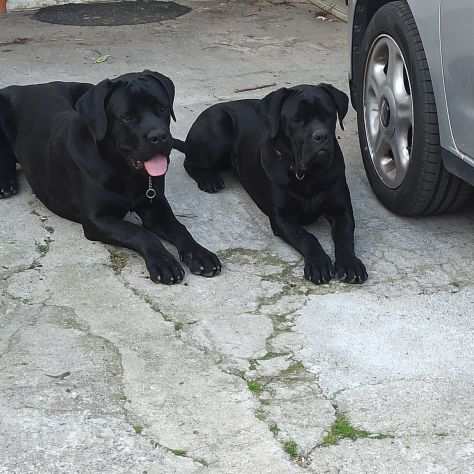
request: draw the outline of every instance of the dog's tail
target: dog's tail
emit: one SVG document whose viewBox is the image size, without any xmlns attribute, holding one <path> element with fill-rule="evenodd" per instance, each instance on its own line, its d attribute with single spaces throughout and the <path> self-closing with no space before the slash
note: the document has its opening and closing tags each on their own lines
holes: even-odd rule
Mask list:
<svg viewBox="0 0 474 474">
<path fill-rule="evenodd" d="M 183 141 L 179 139 L 173 138 L 172 144 L 173 148 L 177 150 L 186 155 L 187 153 L 187 149 L 186 142 Z"/>
</svg>

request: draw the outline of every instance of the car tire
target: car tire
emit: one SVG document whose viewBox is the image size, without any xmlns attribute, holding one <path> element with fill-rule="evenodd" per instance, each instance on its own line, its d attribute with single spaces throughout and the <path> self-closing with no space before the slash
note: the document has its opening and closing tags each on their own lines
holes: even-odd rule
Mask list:
<svg viewBox="0 0 474 474">
<path fill-rule="evenodd" d="M 436 106 L 429 69 L 421 39 L 410 8 L 405 1 L 395 1 L 384 5 L 375 13 L 365 33 L 361 49 L 362 60 L 358 69 L 355 82 L 358 92 L 357 116 L 360 142 L 364 166 L 372 189 L 382 204 L 395 213 L 407 216 L 429 215 L 455 211 L 465 203 L 471 194 L 472 187 L 448 172 L 442 162 Z M 411 100 L 411 110 L 406 104 Z M 390 81 L 392 81 L 392 92 L 390 92 Z"/>
</svg>

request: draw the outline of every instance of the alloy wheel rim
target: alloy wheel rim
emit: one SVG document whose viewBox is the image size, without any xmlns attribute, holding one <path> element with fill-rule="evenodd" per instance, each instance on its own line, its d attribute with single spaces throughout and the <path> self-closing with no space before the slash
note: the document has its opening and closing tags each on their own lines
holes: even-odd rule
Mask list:
<svg viewBox="0 0 474 474">
<path fill-rule="evenodd" d="M 414 120 L 412 90 L 409 76 L 404 56 L 397 43 L 391 36 L 384 34 L 377 37 L 371 47 L 365 69 L 363 87 L 364 123 L 368 147 L 371 159 L 378 176 L 385 185 L 392 189 L 398 188 L 403 182 L 407 173 L 411 157 L 414 132 Z"/>
</svg>

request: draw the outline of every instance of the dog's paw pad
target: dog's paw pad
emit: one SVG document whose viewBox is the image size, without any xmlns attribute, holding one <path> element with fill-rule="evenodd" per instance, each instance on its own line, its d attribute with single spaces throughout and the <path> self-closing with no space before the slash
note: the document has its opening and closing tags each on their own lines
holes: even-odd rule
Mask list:
<svg viewBox="0 0 474 474">
<path fill-rule="evenodd" d="M 193 249 L 182 253 L 181 256 L 182 261 L 189 267 L 191 273 L 206 277 L 213 277 L 221 273 L 221 264 L 217 256 L 201 246 L 197 246 Z"/>
<path fill-rule="evenodd" d="M 150 279 L 154 282 L 169 285 L 180 283 L 184 278 L 185 274 L 183 269 L 179 263 L 171 256 L 169 257 L 164 257 L 157 259 L 151 259 L 147 261 L 147 265 L 150 275 Z"/>
<path fill-rule="evenodd" d="M 325 284 L 329 283 L 334 275 L 334 267 L 328 255 L 322 254 L 314 257 L 306 258 L 305 263 L 304 274 L 306 279 L 311 282 L 318 285 Z"/>
<path fill-rule="evenodd" d="M 361 260 L 356 257 L 347 258 L 347 259 L 336 261 L 336 275 L 339 281 L 352 284 L 360 284 L 366 281 L 368 277 L 367 271 L 364 265 Z"/>
</svg>

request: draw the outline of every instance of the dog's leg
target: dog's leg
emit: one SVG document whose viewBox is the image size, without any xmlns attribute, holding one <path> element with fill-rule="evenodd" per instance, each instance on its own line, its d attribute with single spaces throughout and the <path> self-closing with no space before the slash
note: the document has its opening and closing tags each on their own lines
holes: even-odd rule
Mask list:
<svg viewBox="0 0 474 474">
<path fill-rule="evenodd" d="M 332 234 L 335 246 L 335 265 L 337 278 L 347 283 L 363 283 L 368 277 L 366 269 L 361 260 L 355 256 L 354 245 L 354 231 L 355 227 L 352 207 L 348 188 L 346 187 L 347 198 L 346 201 L 348 204 L 344 213 L 333 216 L 327 216 L 332 228 Z"/>
<path fill-rule="evenodd" d="M 301 226 L 290 216 L 279 211 L 275 211 L 270 219 L 272 229 L 275 235 L 280 237 L 302 254 L 305 260 L 305 265 L 304 274 L 306 279 L 316 284 L 321 284 L 328 283 L 334 274 L 334 268 L 330 258 L 323 249 L 315 236 L 308 232 Z"/>
<path fill-rule="evenodd" d="M 2 120 L 0 116 L 0 199 L 7 198 L 18 193 L 18 189 L 16 170 L 16 158 L 2 125 Z"/>
<path fill-rule="evenodd" d="M 166 284 L 172 284 L 181 282 L 184 277 L 184 270 L 178 261 L 168 252 L 159 239 L 154 233 L 142 227 L 115 217 L 107 216 L 83 219 L 84 235 L 90 240 L 99 241 L 110 244 L 129 248 L 136 251 L 143 256 L 151 279 L 155 282 L 160 282 Z"/>
<path fill-rule="evenodd" d="M 231 157 L 235 141 L 235 127 L 232 113 L 222 107 L 211 107 L 200 116 L 190 129 L 184 146 L 178 140 L 176 144 L 178 149 L 184 150 L 186 157 L 184 163 L 184 167 L 187 172 L 196 182 L 201 190 L 210 193 L 216 193 L 224 188 L 224 182 L 218 171 L 231 167 Z"/>
<path fill-rule="evenodd" d="M 210 252 L 195 241 L 184 225 L 177 220 L 169 204 L 164 195 L 158 195 L 152 205 L 146 205 L 136 210 L 142 220 L 144 227 L 151 230 L 160 237 L 176 246 L 181 259 L 190 269 L 192 273 L 208 277 L 212 277 L 220 273 L 221 269 L 221 265 L 217 256 Z"/>
<path fill-rule="evenodd" d="M 192 160 L 186 158 L 184 162 L 184 167 L 187 172 L 197 183 L 199 188 L 204 191 L 210 193 L 215 193 L 221 190 L 225 187 L 224 182 L 222 178 L 216 169 L 210 167 L 208 168 L 198 167 L 193 165 Z"/>
</svg>

